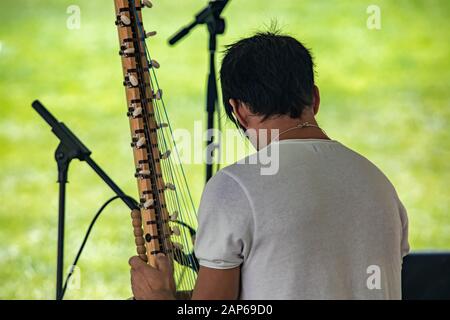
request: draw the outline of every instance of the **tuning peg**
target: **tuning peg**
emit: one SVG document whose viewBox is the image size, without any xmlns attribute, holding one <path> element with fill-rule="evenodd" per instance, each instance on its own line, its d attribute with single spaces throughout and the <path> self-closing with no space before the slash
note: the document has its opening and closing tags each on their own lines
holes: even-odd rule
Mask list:
<svg viewBox="0 0 450 320">
<path fill-rule="evenodd" d="M 169 216 L 169 219 L 172 221 L 176 221 L 178 217 L 178 211 L 174 211 L 172 214 L 172 215 Z"/>
<path fill-rule="evenodd" d="M 182 233 L 180 233 L 180 229 L 176 226 L 174 226 L 173 228 L 172 226 L 171 232 L 172 230 L 172 234 L 173 234 L 177 236 L 178 236 Z"/>
<path fill-rule="evenodd" d="M 131 21 L 129 17 L 122 12 L 121 14 L 120 12 L 120 17 L 119 17 L 122 24 L 126 26 L 130 25 L 131 23 Z"/>
<path fill-rule="evenodd" d="M 134 109 L 131 115 L 132 115 L 133 118 L 135 118 L 141 115 L 143 110 L 142 107 L 138 107 L 134 108 Z"/>
<path fill-rule="evenodd" d="M 144 8 L 144 6 L 148 8 L 152 8 L 153 6 L 152 2 L 148 0 L 142 0 L 141 4 Z"/>
<path fill-rule="evenodd" d="M 137 148 L 141 148 L 145 143 L 146 142 L 145 137 L 140 137 L 138 141 L 136 142 L 136 146 Z"/>
<path fill-rule="evenodd" d="M 165 185 L 165 189 L 167 189 L 175 191 L 176 189 L 175 185 L 171 183 L 166 183 Z"/>
<path fill-rule="evenodd" d="M 131 103 L 129 106 L 127 114 L 128 117 L 132 117 L 135 118 L 140 116 L 143 112 L 143 108 L 138 106 L 136 103 Z"/>
<path fill-rule="evenodd" d="M 150 172 L 149 170 L 145 170 L 137 169 L 135 175 L 136 178 L 139 178 L 143 179 L 149 177 L 150 177 Z"/>
<path fill-rule="evenodd" d="M 129 83 L 133 86 L 134 86 L 134 87 L 138 85 L 138 81 L 136 77 L 134 75 L 128 74 Z"/>
<path fill-rule="evenodd" d="M 145 38 L 147 38 L 155 36 L 157 33 L 156 31 L 151 31 L 146 33 L 145 34 Z"/>
<path fill-rule="evenodd" d="M 136 138 L 132 139 L 134 140 L 131 144 L 131 146 L 136 148 L 138 149 L 145 145 L 146 139 L 145 141 L 145 137 L 139 137 L 141 138 Z"/>
<path fill-rule="evenodd" d="M 151 60 L 150 62 L 151 66 L 157 69 L 160 68 L 160 64 L 155 60 Z"/>
<path fill-rule="evenodd" d="M 123 51 L 123 53 L 127 55 L 131 55 L 135 53 L 135 48 L 133 47 L 129 48 L 128 48 Z"/>
<path fill-rule="evenodd" d="M 153 207 L 154 201 L 153 199 L 148 199 L 150 200 L 146 200 L 142 205 L 142 207 L 145 209 L 149 209 L 152 205 Z"/>
<path fill-rule="evenodd" d="M 171 151 L 169 150 L 165 151 L 164 153 L 160 154 L 160 158 L 164 160 L 168 158 L 169 158 L 169 157 L 171 153 Z"/>
<path fill-rule="evenodd" d="M 127 57 L 134 55 L 135 51 L 135 48 L 131 47 L 132 48 L 124 47 L 119 51 L 119 55 Z"/>
</svg>

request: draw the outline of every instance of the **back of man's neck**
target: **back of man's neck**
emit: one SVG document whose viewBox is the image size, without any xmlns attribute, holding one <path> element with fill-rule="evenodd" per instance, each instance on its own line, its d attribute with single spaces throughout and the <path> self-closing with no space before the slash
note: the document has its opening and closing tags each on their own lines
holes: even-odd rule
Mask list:
<svg viewBox="0 0 450 320">
<path fill-rule="evenodd" d="M 316 121 L 314 116 L 309 116 L 297 119 L 286 117 L 281 117 L 273 119 L 270 119 L 265 122 L 265 128 L 270 132 L 271 129 L 276 129 L 280 132 L 278 137 L 271 137 L 271 140 L 275 139 L 278 140 L 301 139 L 324 139 L 331 140 L 320 127 Z M 308 125 L 300 126 L 303 124 L 307 124 Z"/>
<path fill-rule="evenodd" d="M 313 127 L 304 127 L 304 128 L 293 130 L 289 132 L 287 132 L 281 135 L 277 140 L 281 140 L 280 141 L 284 140 L 305 139 L 323 139 L 330 140 L 330 138 L 323 132 L 319 128 Z"/>
</svg>

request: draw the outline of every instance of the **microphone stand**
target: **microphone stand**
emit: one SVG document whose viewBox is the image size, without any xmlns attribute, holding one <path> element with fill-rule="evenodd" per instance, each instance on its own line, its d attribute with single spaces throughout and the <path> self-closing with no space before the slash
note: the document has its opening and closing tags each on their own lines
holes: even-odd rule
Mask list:
<svg viewBox="0 0 450 320">
<path fill-rule="evenodd" d="M 66 186 L 70 162 L 74 159 L 78 159 L 87 163 L 100 177 L 122 200 L 131 210 L 138 208 L 137 204 L 120 189 L 113 181 L 90 156 L 91 152 L 65 124 L 59 121 L 36 99 L 31 105 L 38 113 L 52 128 L 52 132 L 56 135 L 60 142 L 55 152 L 55 159 L 57 163 L 58 171 L 59 196 L 58 215 L 58 231 L 57 254 L 57 268 L 56 291 L 56 299 L 61 301 L 63 292 L 64 242 L 65 207 L 66 191 Z"/>
<path fill-rule="evenodd" d="M 207 125 L 208 133 L 206 147 L 206 182 L 212 177 L 213 171 L 213 167 L 212 162 L 215 149 L 219 149 L 219 145 L 214 145 L 214 136 L 212 132 L 214 125 L 214 117 L 216 110 L 216 104 L 218 99 L 215 64 L 215 54 L 217 47 L 217 35 L 223 34 L 225 30 L 225 20 L 220 16 L 224 8 L 230 0 L 213 0 L 209 1 L 208 5 L 196 15 L 194 21 L 185 27 L 169 39 L 169 44 L 173 45 L 183 38 L 196 26 L 202 24 L 206 24 L 209 32 L 209 72 L 207 86 L 207 97 L 206 101 L 207 121 Z"/>
</svg>

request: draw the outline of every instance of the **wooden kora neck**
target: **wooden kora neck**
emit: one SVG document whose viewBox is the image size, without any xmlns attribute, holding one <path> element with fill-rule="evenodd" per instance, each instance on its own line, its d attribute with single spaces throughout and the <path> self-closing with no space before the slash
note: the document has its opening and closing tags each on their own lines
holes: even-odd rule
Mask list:
<svg viewBox="0 0 450 320">
<path fill-rule="evenodd" d="M 157 124 L 155 117 L 154 100 L 162 98 L 162 90 L 153 91 L 150 73 L 150 68 L 159 68 L 159 63 L 154 60 L 147 60 L 144 38 L 157 34 L 153 32 L 145 32 L 141 23 L 142 19 L 142 5 L 153 7 L 149 1 L 128 0 L 114 0 L 116 13 L 116 22 L 119 38 L 122 67 L 128 109 L 126 114 L 129 118 L 131 134 L 131 146 L 133 150 L 134 160 L 136 170 L 135 175 L 137 181 L 141 210 L 131 212 L 137 251 L 140 257 L 151 265 L 155 266 L 155 255 L 161 252 L 173 257 L 173 246 L 170 238 L 173 232 L 168 223 L 170 219 L 165 200 L 165 191 L 174 191 L 175 185 L 164 182 L 160 162 L 166 160 L 170 155 L 169 151 L 161 154 L 158 143 L 158 130 L 165 127 L 165 124 Z"/>
</svg>

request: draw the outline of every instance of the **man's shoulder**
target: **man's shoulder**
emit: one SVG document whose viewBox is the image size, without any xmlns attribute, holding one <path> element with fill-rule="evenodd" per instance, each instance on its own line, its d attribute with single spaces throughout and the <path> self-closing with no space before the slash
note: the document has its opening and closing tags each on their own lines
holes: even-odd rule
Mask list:
<svg viewBox="0 0 450 320">
<path fill-rule="evenodd" d="M 358 152 L 346 146 L 341 144 L 342 148 L 349 158 L 353 159 L 353 165 L 357 163 L 364 168 L 367 173 L 371 173 L 373 176 L 377 176 L 382 180 L 390 185 L 392 185 L 389 179 L 388 178 L 379 166 L 374 163 L 374 162 Z"/>
<path fill-rule="evenodd" d="M 231 179 L 235 181 L 240 184 L 244 184 L 245 180 L 248 180 L 251 176 L 259 175 L 261 166 L 256 159 L 256 154 L 252 154 L 235 162 L 232 164 L 224 167 L 217 172 L 215 176 L 219 179 L 227 180 Z"/>
</svg>

